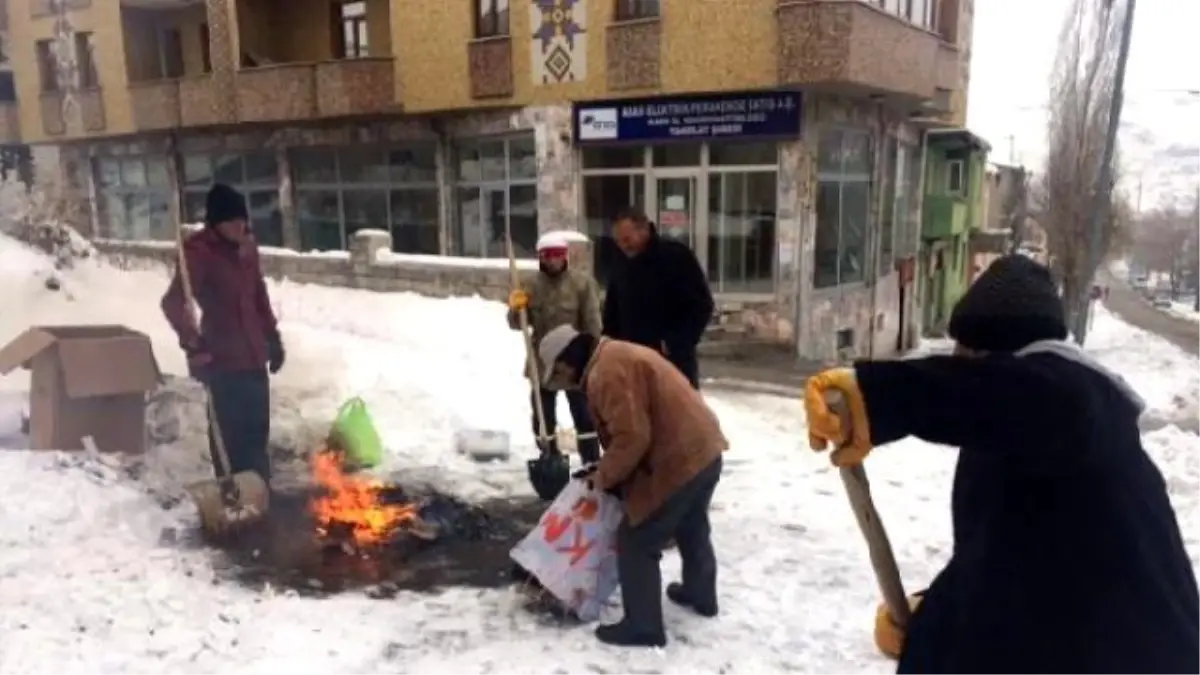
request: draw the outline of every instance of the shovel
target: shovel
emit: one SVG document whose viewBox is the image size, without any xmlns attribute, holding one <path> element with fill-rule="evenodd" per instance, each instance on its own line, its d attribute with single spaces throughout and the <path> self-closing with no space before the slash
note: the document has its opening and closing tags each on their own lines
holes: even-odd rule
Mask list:
<svg viewBox="0 0 1200 675">
<path fill-rule="evenodd" d="M 901 630 L 905 629 L 911 617 L 911 611 L 891 544 L 872 498 L 868 476 L 863 466 L 859 464 L 838 469 L 860 529 L 866 541 L 873 570 L 892 622 Z M 850 429 L 850 413 L 848 404 L 840 392 L 826 393 L 826 403 L 842 420 L 843 428 Z"/>
<path fill-rule="evenodd" d="M 207 383 L 204 386 L 208 414 L 220 478 L 198 482 L 185 488 L 196 505 L 203 530 L 213 535 L 221 535 L 234 528 L 243 526 L 265 516 L 269 503 L 269 490 L 263 478 L 256 472 L 246 471 L 231 475 L 231 467 L 219 421 Z M 177 231 L 178 266 L 186 305 L 190 314 L 195 317 L 197 307 L 187 265 L 182 225 Z"/>
<path fill-rule="evenodd" d="M 570 481 L 570 461 L 565 454 L 549 450 L 551 437 L 547 430 L 541 393 L 542 384 L 537 354 L 534 348 L 530 330 L 527 309 L 523 308 L 518 311 L 518 322 L 526 350 L 529 371 L 527 375 L 532 379 L 532 386 L 539 447 L 544 448 L 538 457 L 527 462 L 527 470 L 530 481 L 539 497 L 545 501 L 552 501 Z M 520 280 L 510 229 L 506 224 L 505 236 L 507 256 L 509 260 L 510 282 L 512 290 L 520 288 Z"/>
</svg>

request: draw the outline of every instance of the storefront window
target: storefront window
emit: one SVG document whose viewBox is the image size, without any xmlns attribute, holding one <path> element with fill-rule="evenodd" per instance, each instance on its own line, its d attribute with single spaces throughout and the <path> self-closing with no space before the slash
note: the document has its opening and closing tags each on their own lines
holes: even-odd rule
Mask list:
<svg viewBox="0 0 1200 675">
<path fill-rule="evenodd" d="M 903 201 L 897 208 L 899 215 L 897 222 L 898 228 L 896 254 L 902 257 L 913 257 L 917 255 L 921 222 L 921 197 L 923 165 L 923 158 L 919 147 L 914 144 L 902 144 L 900 148 L 898 164 L 904 167 L 903 175 L 898 180 L 899 193 L 898 200 Z"/>
<path fill-rule="evenodd" d="M 454 255 L 474 257 L 503 257 L 507 256 L 505 231 L 510 228 L 516 257 L 534 258 L 538 229 L 535 144 L 532 135 L 516 137 L 462 142 L 455 149 L 458 183 L 456 193 L 457 214 L 454 247 Z"/>
<path fill-rule="evenodd" d="M 400 253 L 439 254 L 439 201 L 436 174 L 436 145 L 432 142 L 391 149 L 368 147 L 296 150 L 290 158 L 294 176 L 297 213 L 303 250 L 345 250 L 352 234 L 360 229 L 379 229 L 391 232 L 393 250 Z"/>
<path fill-rule="evenodd" d="M 896 222 L 904 217 L 902 194 L 900 188 L 904 167 L 899 161 L 899 145 L 895 136 L 887 136 L 882 174 L 883 182 L 881 189 L 882 200 L 878 238 L 878 275 L 886 275 L 891 271 L 893 264 L 894 237 L 898 228 Z"/>
<path fill-rule="evenodd" d="M 585 214 L 587 233 L 593 243 L 593 267 L 596 278 L 602 285 L 606 284 L 612 269 L 622 254 L 612 238 L 613 219 L 622 210 L 630 207 L 645 208 L 645 189 L 644 174 L 611 174 L 584 177 Z"/>
<path fill-rule="evenodd" d="M 818 152 L 817 227 L 815 240 L 814 287 L 821 288 L 862 281 L 865 277 L 866 243 L 870 210 L 871 176 L 874 161 L 870 132 L 865 130 L 827 128 L 821 130 Z"/>
<path fill-rule="evenodd" d="M 585 214 L 589 235 L 594 241 L 596 276 L 604 284 L 620 254 L 611 237 L 611 220 L 619 211 L 632 205 L 646 210 L 662 235 L 690 245 L 704 266 L 716 293 L 767 294 L 774 292 L 776 257 L 776 207 L 778 151 L 776 142 L 742 142 L 665 144 L 648 147 L 610 146 L 583 150 Z"/>
<path fill-rule="evenodd" d="M 136 240 L 172 240 L 176 234 L 176 227 L 170 216 L 171 187 L 167 167 L 168 157 L 130 157 L 98 159 L 95 166 L 99 196 L 102 202 L 108 236 L 119 239 Z"/>
<path fill-rule="evenodd" d="M 183 210 L 185 220 L 199 222 L 204 220 L 206 193 L 214 183 L 223 183 L 235 188 L 245 196 L 250 214 L 250 225 L 260 245 L 281 247 L 283 243 L 282 216 L 279 207 L 278 176 L 277 165 L 273 152 L 246 154 L 187 154 L 183 156 Z"/>
<path fill-rule="evenodd" d="M 750 173 L 730 172 L 711 175 L 709 181 L 709 216 L 708 277 L 719 293 L 773 293 L 776 252 L 776 212 L 777 176 L 775 172 L 756 172 Z"/>
</svg>

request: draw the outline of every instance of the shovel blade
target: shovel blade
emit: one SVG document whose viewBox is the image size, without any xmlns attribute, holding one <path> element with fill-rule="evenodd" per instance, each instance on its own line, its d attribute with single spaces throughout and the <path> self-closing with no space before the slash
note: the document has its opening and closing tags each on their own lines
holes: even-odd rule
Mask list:
<svg viewBox="0 0 1200 675">
<path fill-rule="evenodd" d="M 256 472 L 248 471 L 218 480 L 201 481 L 185 488 L 197 507 L 203 529 L 210 534 L 222 534 L 234 527 L 247 525 L 264 517 L 269 506 L 269 491 L 264 480 Z"/>
</svg>

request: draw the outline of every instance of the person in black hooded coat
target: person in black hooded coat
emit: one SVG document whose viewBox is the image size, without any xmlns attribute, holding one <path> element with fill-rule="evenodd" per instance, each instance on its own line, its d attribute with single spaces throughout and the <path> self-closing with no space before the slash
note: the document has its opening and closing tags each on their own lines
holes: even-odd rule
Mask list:
<svg viewBox="0 0 1200 675">
<path fill-rule="evenodd" d="M 707 278 L 695 255 L 687 245 L 681 242 L 660 237 L 656 227 L 641 211 L 630 209 L 619 214 L 614 221 L 613 236 L 626 258 L 619 261 L 607 285 L 602 318 L 604 336 L 643 345 L 660 352 L 684 374 L 694 388 L 699 388 L 699 369 L 697 347 L 713 315 L 714 304 Z"/>
<path fill-rule="evenodd" d="M 834 447 L 833 463 L 844 466 L 860 463 L 871 449 L 909 436 L 960 448 L 952 492 L 953 554 L 917 605 L 899 656 L 898 673 L 1200 673 L 1200 610 L 1195 573 L 1184 547 L 1163 477 L 1142 446 L 1137 422 L 1144 404 L 1126 383 L 1069 341 L 1061 304 L 1047 269 L 1022 256 L 1007 256 L 991 264 L 953 309 L 948 333 L 957 341 L 956 354 L 909 360 L 856 363 L 853 369 L 829 369 L 811 379 L 804 394 L 813 448 Z M 827 393 L 840 390 L 849 403 L 849 429 L 825 404 Z"/>
</svg>

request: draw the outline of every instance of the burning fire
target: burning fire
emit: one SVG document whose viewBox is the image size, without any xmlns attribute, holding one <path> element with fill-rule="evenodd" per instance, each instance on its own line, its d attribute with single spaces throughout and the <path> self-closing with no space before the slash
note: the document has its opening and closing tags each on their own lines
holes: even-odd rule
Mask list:
<svg viewBox="0 0 1200 675">
<path fill-rule="evenodd" d="M 350 543 L 359 548 L 372 546 L 385 541 L 397 528 L 408 525 L 418 520 L 418 508 L 416 504 L 384 504 L 380 498 L 381 482 L 349 475 L 343 471 L 344 453 L 324 449 L 315 455 L 312 462 L 315 480 L 325 493 L 311 502 L 310 509 L 317 522 L 318 534 L 324 538 L 343 528 L 352 539 Z"/>
</svg>

